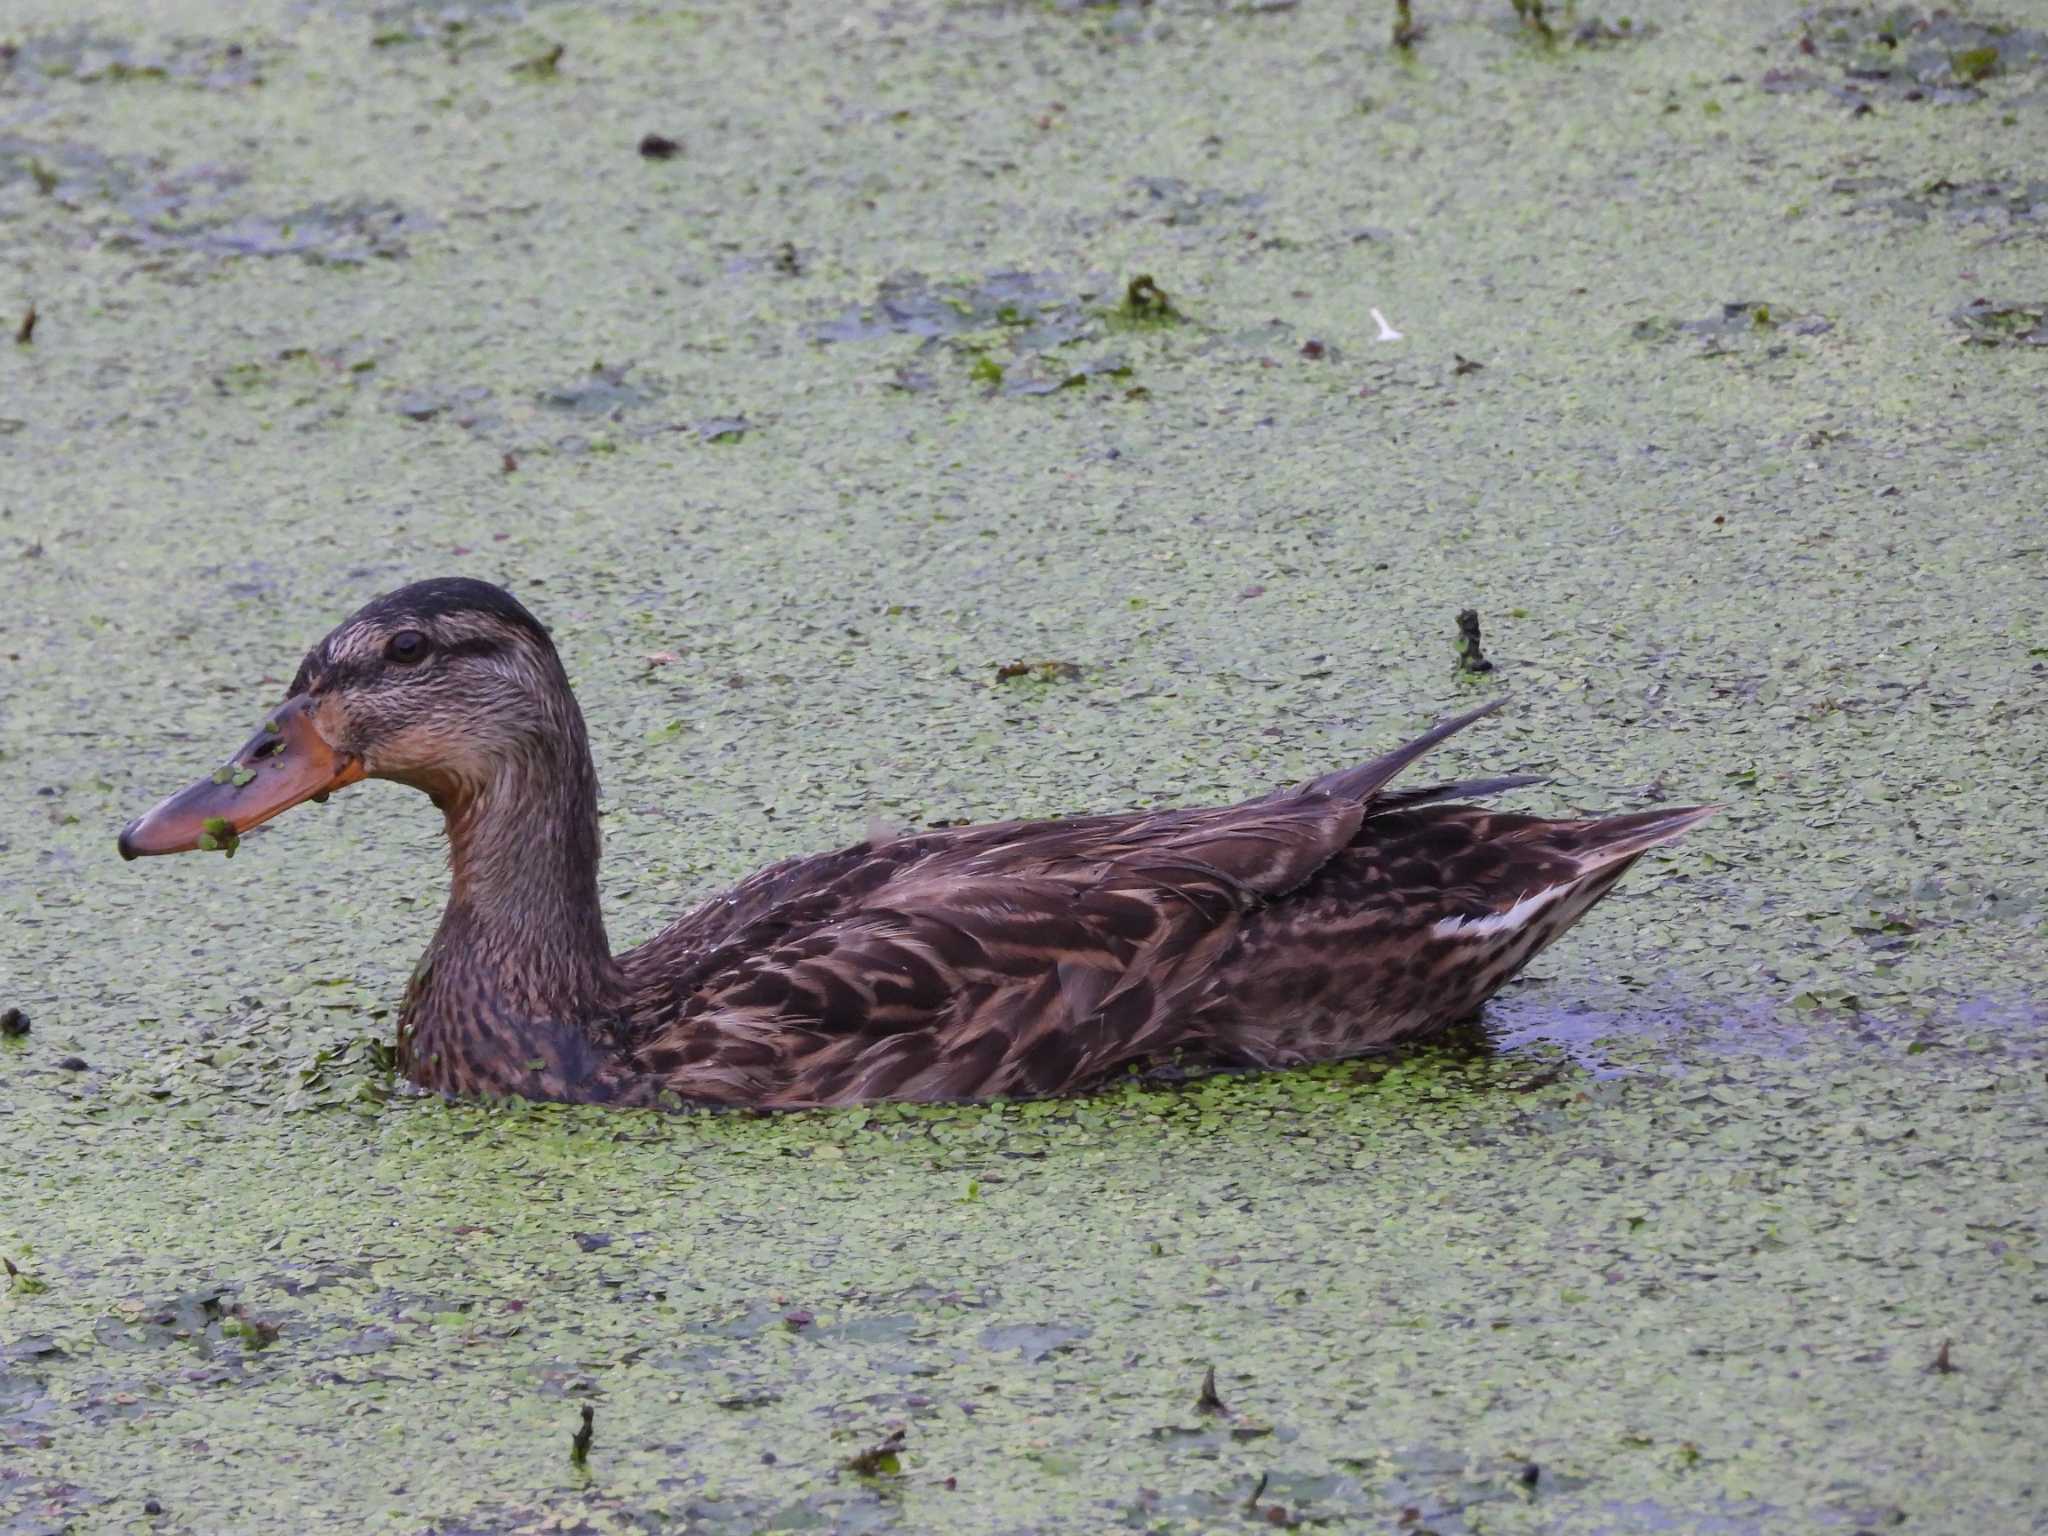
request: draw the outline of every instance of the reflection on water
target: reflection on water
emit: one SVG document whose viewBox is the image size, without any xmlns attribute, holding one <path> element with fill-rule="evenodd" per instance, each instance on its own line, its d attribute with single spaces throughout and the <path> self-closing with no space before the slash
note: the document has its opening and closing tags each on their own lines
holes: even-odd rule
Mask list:
<svg viewBox="0 0 2048 1536">
<path fill-rule="evenodd" d="M 1669 1073 L 1684 1076 L 1684 1060 L 1700 1051 L 1793 1059 L 1817 1050 L 1867 1049 L 1914 1054 L 1937 1049 L 1966 1049 L 2037 1059 L 2048 1054 L 2048 1003 L 2028 997 L 1979 995 L 1929 1014 L 1804 1011 L 1764 1001 L 1676 1001 L 1671 989 L 1654 989 L 1640 996 L 1562 997 L 1559 990 L 1540 982 L 1514 988 L 1489 1002 L 1480 1018 L 1438 1037 L 1438 1045 L 1506 1053 L 1541 1046 L 1560 1048 L 1575 1066 L 1598 1078 L 1661 1070 L 1633 1049 L 1621 1063 L 1622 1048 L 1648 1041 L 1669 1041 Z"/>
</svg>

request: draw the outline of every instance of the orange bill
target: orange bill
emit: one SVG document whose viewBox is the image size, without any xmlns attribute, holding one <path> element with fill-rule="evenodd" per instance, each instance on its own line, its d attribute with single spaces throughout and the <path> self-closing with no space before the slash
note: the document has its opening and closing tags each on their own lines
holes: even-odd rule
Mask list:
<svg viewBox="0 0 2048 1536">
<path fill-rule="evenodd" d="M 365 777 L 362 761 L 331 746 L 318 728 L 311 695 L 302 694 L 287 701 L 221 769 L 167 798 L 122 830 L 117 845 L 124 859 L 197 850 L 233 853 L 240 835 L 307 799 L 323 799 L 327 793 Z"/>
</svg>

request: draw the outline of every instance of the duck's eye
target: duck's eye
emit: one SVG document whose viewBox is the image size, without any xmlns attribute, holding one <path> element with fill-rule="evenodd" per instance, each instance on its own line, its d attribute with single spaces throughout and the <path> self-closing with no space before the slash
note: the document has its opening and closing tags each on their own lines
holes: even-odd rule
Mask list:
<svg viewBox="0 0 2048 1536">
<path fill-rule="evenodd" d="M 387 659 L 400 664 L 413 664 L 424 658 L 430 649 L 427 637 L 420 631 L 408 629 L 394 634 L 387 643 L 385 651 Z"/>
</svg>

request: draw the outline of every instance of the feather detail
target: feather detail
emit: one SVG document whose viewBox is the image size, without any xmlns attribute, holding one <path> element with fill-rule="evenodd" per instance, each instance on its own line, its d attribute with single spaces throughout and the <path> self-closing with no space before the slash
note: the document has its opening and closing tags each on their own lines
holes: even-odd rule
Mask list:
<svg viewBox="0 0 2048 1536">
<path fill-rule="evenodd" d="M 1424 1033 L 1468 1014 L 1605 893 L 1636 856 L 1692 827 L 1708 810 L 1660 811 L 1597 821 L 1552 821 L 1445 801 L 1494 795 L 1541 781 L 1517 774 L 1383 793 L 1382 786 L 1431 747 L 1499 706 L 1490 703 L 1380 758 L 1235 806 L 917 831 L 765 870 L 622 958 L 642 1027 L 631 1065 L 689 1101 L 797 1107 L 885 1099 L 944 1100 L 1067 1092 L 1142 1062 L 1172 1057 L 1267 1065 L 1351 1055 Z"/>
<path fill-rule="evenodd" d="M 1423 735 L 1380 757 L 1354 767 L 1337 771 L 1303 783 L 1295 793 L 1320 793 L 1342 798 L 1367 800 L 1415 761 L 1453 735 L 1504 707 L 1507 698 L 1499 697 L 1441 723 Z"/>
<path fill-rule="evenodd" d="M 1477 800 L 1549 782 L 1544 775 L 1508 775 L 1427 786 L 1414 789 L 1376 794 L 1370 803 L 1370 814 L 1450 800 Z"/>
<path fill-rule="evenodd" d="M 1570 892 L 1572 885 L 1558 885 L 1534 892 L 1521 898 L 1505 909 L 1478 916 L 1460 913 L 1443 918 L 1431 925 L 1429 932 L 1437 938 L 1481 939 L 1504 933 L 1513 933 L 1535 918 L 1537 914 Z"/>
</svg>

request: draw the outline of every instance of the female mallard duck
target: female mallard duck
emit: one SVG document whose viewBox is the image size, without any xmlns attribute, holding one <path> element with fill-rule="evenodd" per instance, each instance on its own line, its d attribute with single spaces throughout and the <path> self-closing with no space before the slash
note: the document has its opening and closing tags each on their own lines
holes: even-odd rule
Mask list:
<svg viewBox="0 0 2048 1536">
<path fill-rule="evenodd" d="M 1410 762 L 1499 703 L 1465 713 L 1384 757 L 1234 806 L 913 831 L 771 866 L 676 921 L 641 947 L 613 956 L 599 909 L 597 783 L 580 710 L 546 629 L 509 593 L 480 581 L 444 578 L 411 585 L 362 607 L 309 652 L 280 708 L 226 766 L 159 804 L 120 834 L 124 858 L 224 846 L 293 805 L 370 776 L 421 788 L 445 814 L 453 880 L 442 922 L 409 985 L 398 1024 L 400 1067 L 417 1085 L 442 1092 L 626 1104 L 812 1105 L 1060 1094 L 1147 1060 L 1271 1066 L 1342 1057 L 1422 1035 L 1469 1014 L 1601 897 L 1645 850 L 1678 838 L 1712 806 L 1560 822 L 1442 802 L 1533 783 L 1512 777 L 1391 792 L 1384 787 Z"/>
</svg>

